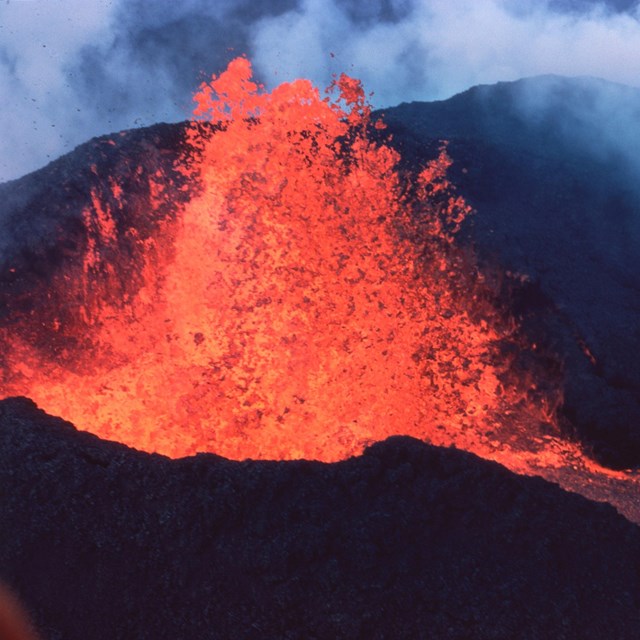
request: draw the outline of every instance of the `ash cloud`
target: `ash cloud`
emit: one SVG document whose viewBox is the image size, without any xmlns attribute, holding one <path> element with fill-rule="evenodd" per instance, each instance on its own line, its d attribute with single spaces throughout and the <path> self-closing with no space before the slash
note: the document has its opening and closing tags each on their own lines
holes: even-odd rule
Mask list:
<svg viewBox="0 0 640 640">
<path fill-rule="evenodd" d="M 357 0 L 220 0 L 214 3 L 203 0 L 145 2 L 141 0 L 13 0 L 0 4 L 0 95 L 4 97 L 0 117 L 0 182 L 33 170 L 91 137 L 122 129 L 187 118 L 191 110 L 191 95 L 201 81 L 222 70 L 231 58 L 245 52 L 253 61 L 257 74 L 268 86 L 304 75 L 324 87 L 330 83 L 332 74 L 345 71 L 363 80 L 375 106 L 389 106 L 404 101 L 441 99 L 479 83 L 489 83 L 540 74 L 591 75 L 633 85 L 640 83 L 640 9 L 636 0 L 554 0 L 524 2 L 520 0 L 377 0 L 364 3 Z"/>
</svg>

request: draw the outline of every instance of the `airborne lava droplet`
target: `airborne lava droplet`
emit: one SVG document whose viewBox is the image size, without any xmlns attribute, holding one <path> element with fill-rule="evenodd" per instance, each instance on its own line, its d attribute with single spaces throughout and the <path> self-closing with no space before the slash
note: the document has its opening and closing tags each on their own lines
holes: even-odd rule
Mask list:
<svg viewBox="0 0 640 640">
<path fill-rule="evenodd" d="M 495 345 L 505 334 L 498 315 L 474 294 L 473 267 L 451 240 L 470 209 L 452 190 L 445 176 L 450 162 L 445 150 L 416 177 L 399 172 L 397 151 L 379 140 L 385 125 L 373 119 L 360 82 L 342 74 L 324 96 L 307 79 L 286 83 L 269 92 L 253 81 L 249 60 L 238 58 L 196 93 L 195 119 L 188 130 L 189 154 L 181 159 L 183 174 L 190 179 L 191 200 L 163 225 L 158 236 L 138 240 L 144 258 L 130 288 L 114 254 L 119 232 L 108 207 L 92 192 L 92 207 L 83 216 L 89 238 L 82 270 L 65 278 L 70 303 L 77 302 L 76 322 L 65 330 L 75 340 L 54 354 L 29 341 L 29 332 L 5 334 L 10 374 L 5 373 L 4 394 L 22 393 L 35 399 L 42 407 L 104 437 L 175 457 L 206 450 L 232 458 L 313 458 L 332 462 L 360 452 L 367 443 L 398 433 L 472 449 L 494 428 L 495 413 L 527 403 L 528 381 L 505 381 L 505 366 L 496 364 Z M 527 407 L 541 421 L 549 401 Z M 110 198 L 121 198 L 122 189 L 110 182 Z M 64 333 L 67 320 L 57 319 L 56 331 Z M 156 183 L 150 193 L 159 195 L 163 187 Z"/>
</svg>

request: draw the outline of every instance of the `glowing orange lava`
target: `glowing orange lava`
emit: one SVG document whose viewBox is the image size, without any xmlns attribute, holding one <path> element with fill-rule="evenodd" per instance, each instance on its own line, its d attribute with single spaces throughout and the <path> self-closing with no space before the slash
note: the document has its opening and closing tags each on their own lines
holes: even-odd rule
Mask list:
<svg viewBox="0 0 640 640">
<path fill-rule="evenodd" d="M 445 150 L 416 177 L 400 174 L 397 153 L 371 133 L 385 126 L 373 120 L 359 81 L 342 75 L 324 98 L 306 79 L 284 84 L 269 92 L 253 82 L 249 60 L 238 58 L 196 93 L 196 117 L 187 134 L 191 152 L 181 160 L 183 173 L 191 179 L 192 199 L 171 219 L 164 220 L 156 236 L 138 242 L 144 259 L 130 275 L 117 257 L 119 230 L 108 204 L 95 192 L 83 218 L 89 237 L 82 267 L 58 282 L 74 309 L 55 319 L 52 330 L 65 339 L 55 353 L 29 339 L 29 331 L 7 331 L 4 336 L 10 375 L 5 372 L 3 395 L 28 394 L 43 408 L 103 437 L 176 457 L 207 450 L 231 458 L 312 458 L 333 462 L 360 451 L 367 443 L 402 433 L 440 444 L 452 444 L 498 458 L 491 443 L 505 409 L 525 413 L 532 424 L 552 420 L 554 400 L 536 392 L 533 381 L 513 375 L 496 346 L 511 331 L 481 295 L 482 285 L 469 257 L 454 246 L 452 238 L 470 208 L 453 194 L 445 174 L 450 163 Z M 121 197 L 117 183 L 107 181 L 110 199 Z"/>
</svg>

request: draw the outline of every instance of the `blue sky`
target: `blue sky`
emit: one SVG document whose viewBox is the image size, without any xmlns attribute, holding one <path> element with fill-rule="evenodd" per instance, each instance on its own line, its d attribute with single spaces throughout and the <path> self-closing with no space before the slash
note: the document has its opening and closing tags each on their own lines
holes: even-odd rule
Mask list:
<svg viewBox="0 0 640 640">
<path fill-rule="evenodd" d="M 248 53 L 261 79 L 269 85 L 304 75 L 322 86 L 328 84 L 332 73 L 345 71 L 363 80 L 375 106 L 389 106 L 403 101 L 443 99 L 472 85 L 545 73 L 592 75 L 640 87 L 640 7 L 630 0 L 436 0 L 183 0 L 0 0 L 0 181 L 16 178 L 43 165 L 93 136 L 122 129 L 187 118 L 191 109 L 190 95 L 203 79 L 223 68 L 232 56 Z"/>
</svg>

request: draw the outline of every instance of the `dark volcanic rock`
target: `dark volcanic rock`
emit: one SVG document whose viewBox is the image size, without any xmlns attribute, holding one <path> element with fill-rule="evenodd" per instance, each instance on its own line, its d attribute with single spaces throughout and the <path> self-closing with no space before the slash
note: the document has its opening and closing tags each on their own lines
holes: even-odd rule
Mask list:
<svg viewBox="0 0 640 640">
<path fill-rule="evenodd" d="M 538 479 L 517 477 L 497 465 L 456 450 L 438 449 L 401 436 L 371 447 L 361 456 L 335 465 L 310 462 L 233 462 L 208 454 L 175 461 L 102 441 L 40 411 L 25 398 L 0 401 L 0 576 L 22 596 L 45 639 L 180 638 L 399 639 L 636 639 L 640 615 L 640 532 L 608 506 L 591 502 Z"/>
<path fill-rule="evenodd" d="M 91 140 L 43 168 L 20 179 L 0 184 L 0 327 L 12 326 L 35 314 L 39 321 L 31 323 L 33 329 L 41 334 L 29 337 L 32 343 L 56 341 L 56 337 L 50 328 L 54 320 L 72 324 L 78 319 L 64 316 L 84 304 L 79 291 L 69 291 L 55 283 L 68 278 L 75 269 L 81 271 L 89 240 L 96 242 L 96 232 L 85 224 L 84 213 L 94 208 L 93 194 L 115 225 L 117 241 L 110 246 L 99 246 L 105 263 L 118 264 L 120 270 L 115 275 L 108 271 L 94 274 L 96 290 L 109 277 L 109 286 L 102 289 L 110 292 L 115 303 L 135 291 L 142 252 L 146 239 L 156 234 L 160 221 L 176 215 L 188 194 L 181 188 L 185 180 L 176 170 L 175 163 L 183 147 L 184 125 L 159 124 L 152 127 L 123 132 Z M 75 298 L 75 306 L 68 303 Z"/>
<path fill-rule="evenodd" d="M 640 466 L 640 210 L 637 149 L 640 145 L 640 90 L 588 78 L 569 79 L 549 76 L 474 88 L 443 102 L 403 104 L 384 113 L 395 142 L 410 166 L 416 166 L 435 153 L 439 140 L 447 139 L 453 162 L 453 181 L 476 211 L 461 238 L 474 245 L 486 272 L 514 272 L 528 281 L 522 288 L 516 278 L 509 295 L 532 339 L 558 355 L 565 367 L 565 412 L 577 434 L 603 463 L 616 467 Z"/>
</svg>

